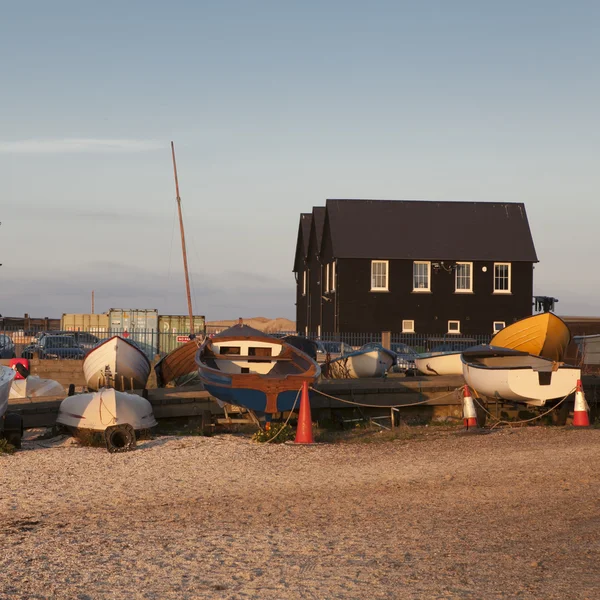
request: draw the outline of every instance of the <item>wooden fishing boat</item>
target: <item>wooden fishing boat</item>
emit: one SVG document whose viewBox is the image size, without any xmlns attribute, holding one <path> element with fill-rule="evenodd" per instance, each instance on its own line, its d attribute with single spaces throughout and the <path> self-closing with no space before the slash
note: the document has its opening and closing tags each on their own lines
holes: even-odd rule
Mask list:
<svg viewBox="0 0 600 600">
<path fill-rule="evenodd" d="M 122 391 L 138 389 L 144 389 L 151 369 L 150 363 L 144 352 L 133 343 L 119 336 L 114 336 L 104 341 L 88 352 L 83 363 L 84 376 L 88 389 L 97 390 L 103 387 L 111 387 Z"/>
<path fill-rule="evenodd" d="M 315 361 L 303 352 L 280 339 L 275 338 L 253 328 L 240 323 L 212 337 L 206 339 L 197 351 L 196 362 L 200 379 L 209 393 L 222 402 L 242 407 L 253 411 L 270 414 L 291 410 L 297 398 L 304 382 L 313 383 L 320 374 L 320 367 Z"/>
<path fill-rule="evenodd" d="M 196 377 L 197 373 L 197 369 L 195 361 L 195 356 L 199 346 L 199 340 L 193 339 L 173 350 L 160 360 L 154 367 L 157 379 L 157 383 L 158 387 L 164 387 L 173 380 L 180 385 L 188 383 Z"/>
<path fill-rule="evenodd" d="M 487 397 L 528 404 L 534 406 L 543 406 L 547 401 L 561 399 L 575 391 L 577 381 L 582 376 L 579 368 L 562 364 L 539 356 L 516 350 L 494 348 L 488 349 L 466 351 L 462 352 L 463 374 L 466 383 L 480 394 Z"/>
<path fill-rule="evenodd" d="M 506 327 L 495 334 L 490 343 L 491 346 L 513 349 L 552 360 L 562 361 L 571 339 L 571 333 L 566 323 L 552 312 L 545 312 L 522 319 Z"/>
<path fill-rule="evenodd" d="M 390 368 L 395 364 L 396 356 L 392 351 L 385 348 L 380 344 L 373 343 L 365 345 L 358 350 L 345 354 L 330 362 L 329 367 L 329 377 L 335 379 L 384 377 Z"/>
</svg>

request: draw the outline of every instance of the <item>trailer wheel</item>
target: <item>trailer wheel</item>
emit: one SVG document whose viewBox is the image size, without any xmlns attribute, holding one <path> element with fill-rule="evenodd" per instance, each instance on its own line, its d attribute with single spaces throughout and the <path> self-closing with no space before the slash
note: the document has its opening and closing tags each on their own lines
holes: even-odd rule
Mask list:
<svg viewBox="0 0 600 600">
<path fill-rule="evenodd" d="M 14 413 L 6 413 L 4 421 L 4 436 L 8 443 L 19 449 L 22 447 L 23 425 L 22 417 L 18 414 Z"/>
<path fill-rule="evenodd" d="M 107 427 L 104 433 L 104 436 L 107 449 L 110 453 L 126 452 L 134 449 L 136 445 L 136 439 L 135 432 L 132 426 L 128 424 L 124 424 Z"/>
<path fill-rule="evenodd" d="M 563 402 L 560 406 L 551 413 L 552 424 L 558 426 L 565 426 L 570 412 L 574 405 L 567 400 Z"/>
<path fill-rule="evenodd" d="M 75 393 L 75 385 L 72 383 L 71 383 L 68 388 L 68 395 L 69 397 L 74 395 Z"/>
<path fill-rule="evenodd" d="M 30 370 L 21 363 L 16 363 L 15 365 L 15 369 L 25 380 L 30 374 Z"/>
</svg>

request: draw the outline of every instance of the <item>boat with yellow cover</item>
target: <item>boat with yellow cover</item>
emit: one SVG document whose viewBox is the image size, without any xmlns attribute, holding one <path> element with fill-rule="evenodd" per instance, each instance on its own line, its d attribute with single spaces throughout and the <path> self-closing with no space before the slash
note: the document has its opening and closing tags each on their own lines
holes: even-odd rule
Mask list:
<svg viewBox="0 0 600 600">
<path fill-rule="evenodd" d="M 536 356 L 540 356 L 555 361 L 562 361 L 571 339 L 571 332 L 564 321 L 550 311 L 522 319 L 500 330 L 492 339 L 490 343 L 491 346 L 518 350 Z"/>
</svg>

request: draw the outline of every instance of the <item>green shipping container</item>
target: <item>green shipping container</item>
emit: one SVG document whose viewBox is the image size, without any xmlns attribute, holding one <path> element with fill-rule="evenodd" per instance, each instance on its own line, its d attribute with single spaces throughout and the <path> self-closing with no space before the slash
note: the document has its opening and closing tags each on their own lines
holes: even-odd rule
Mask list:
<svg viewBox="0 0 600 600">
<path fill-rule="evenodd" d="M 159 315 L 158 321 L 159 337 L 159 353 L 163 355 L 167 354 L 178 347 L 189 341 L 189 334 L 192 332 L 198 335 L 205 335 L 205 316 L 195 315 L 193 318 L 193 332 L 190 327 L 190 320 L 189 316 L 179 315 Z"/>
</svg>

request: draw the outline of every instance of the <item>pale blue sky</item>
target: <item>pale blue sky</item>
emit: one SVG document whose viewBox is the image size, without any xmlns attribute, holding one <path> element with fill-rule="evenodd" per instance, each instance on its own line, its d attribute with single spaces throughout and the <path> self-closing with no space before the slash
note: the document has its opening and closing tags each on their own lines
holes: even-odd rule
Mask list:
<svg viewBox="0 0 600 600">
<path fill-rule="evenodd" d="M 0 314 L 56 316 L 63 312 L 88 312 L 90 292 L 95 288 L 97 311 L 117 307 L 157 308 L 163 313 L 186 313 L 178 233 L 174 228 L 175 206 L 169 140 L 175 140 L 194 289 L 194 310 L 212 319 L 242 316 L 295 316 L 292 266 L 299 215 L 331 197 L 525 202 L 540 262 L 535 271 L 535 292 L 559 297 L 559 314 L 600 314 L 600 278 L 598 264 L 600 122 L 599 118 L 600 2 L 509 2 L 302 2 L 12 1 L 0 0 L 1 95 L 0 113 Z"/>
</svg>

